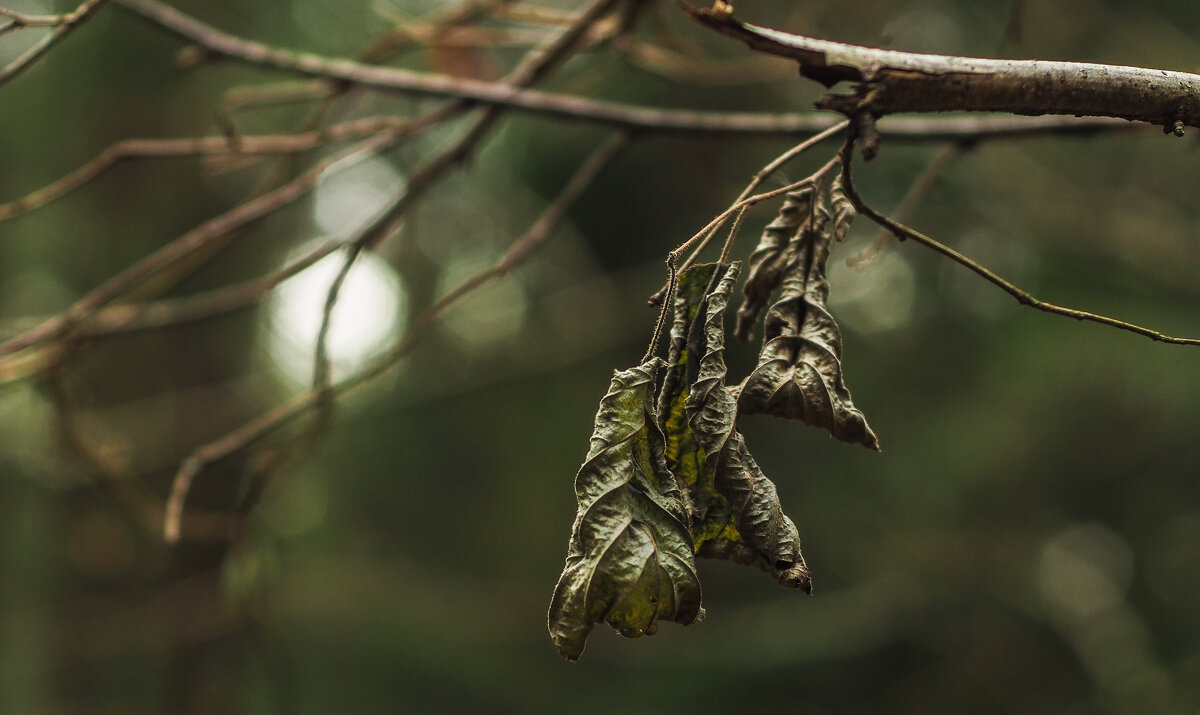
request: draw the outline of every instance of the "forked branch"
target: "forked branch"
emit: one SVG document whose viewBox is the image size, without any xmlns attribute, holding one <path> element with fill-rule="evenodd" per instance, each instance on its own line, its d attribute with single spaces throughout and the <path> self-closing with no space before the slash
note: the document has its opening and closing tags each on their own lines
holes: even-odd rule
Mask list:
<svg viewBox="0 0 1200 715">
<path fill-rule="evenodd" d="M 0 70 L 0 86 L 16 77 L 38 61 L 69 33 L 94 14 L 108 0 L 84 0 L 74 11 L 58 15 L 44 16 L 33 16 L 0 9 L 0 17 L 10 18 L 10 22 L 0 28 L 0 34 L 25 27 L 53 27 L 51 32 Z"/>
<path fill-rule="evenodd" d="M 505 276 L 526 260 L 531 253 L 547 240 L 572 206 L 601 172 L 628 144 L 629 136 L 620 132 L 600 146 L 578 169 L 555 200 L 545 208 L 541 215 L 495 264 L 468 278 L 434 303 L 412 323 L 403 336 L 389 351 L 372 362 L 366 369 L 330 387 L 309 389 L 213 442 L 201 446 L 184 460 L 174 479 L 166 510 L 163 530 L 165 541 L 172 542 L 179 540 L 184 511 L 184 503 L 194 481 L 207 466 L 248 447 L 260 439 L 316 408 L 322 400 L 339 395 L 374 379 L 403 360 L 438 320 L 465 297 L 492 281 Z"/>
</svg>

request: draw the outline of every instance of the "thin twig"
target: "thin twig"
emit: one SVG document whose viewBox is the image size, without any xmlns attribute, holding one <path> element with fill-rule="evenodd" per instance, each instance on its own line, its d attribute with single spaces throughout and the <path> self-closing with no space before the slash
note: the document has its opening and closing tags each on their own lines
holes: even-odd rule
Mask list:
<svg viewBox="0 0 1200 715">
<path fill-rule="evenodd" d="M 19 75 L 38 61 L 68 34 L 94 14 L 108 0 L 85 0 L 72 12 L 50 17 L 20 15 L 11 11 L 3 11 L 7 16 L 14 19 L 12 25 L 54 26 L 53 30 L 41 40 L 0 70 L 0 86 Z"/>
<path fill-rule="evenodd" d="M 332 379 L 332 366 L 329 356 L 328 335 L 332 327 L 333 314 L 341 289 L 353 266 L 363 251 L 363 244 L 359 241 L 354 241 L 348 248 L 339 270 L 327 291 L 321 320 L 315 342 L 312 377 L 312 390 L 320 396 L 319 404 L 316 413 L 317 419 L 313 429 L 318 432 L 323 430 L 329 420 L 332 406 L 329 394 L 329 389 Z"/>
<path fill-rule="evenodd" d="M 678 246 L 671 252 L 676 258 L 680 257 L 711 232 L 714 228 L 723 225 L 727 219 L 744 209 L 788 192 L 796 190 L 810 181 L 811 176 L 804 179 L 770 191 L 748 197 L 735 203 L 713 219 L 703 228 L 689 239 Z"/>
<path fill-rule="evenodd" d="M 433 304 L 413 321 L 403 336 L 388 352 L 376 359 L 362 371 L 330 387 L 328 395 L 337 396 L 369 382 L 398 364 L 420 341 L 431 327 L 451 308 L 463 298 L 488 283 L 508 274 L 549 238 L 569 209 L 601 172 L 628 143 L 629 137 L 623 133 L 615 136 L 596 150 L 578 169 L 557 197 L 530 227 L 494 265 L 469 277 Z M 201 446 L 184 460 L 173 481 L 163 524 L 164 539 L 169 542 L 178 541 L 185 500 L 192 484 L 208 465 L 232 455 L 311 410 L 323 396 L 316 390 L 308 389 L 217 440 Z"/>
<path fill-rule="evenodd" d="M 657 353 L 668 319 L 674 308 L 675 294 L 678 287 L 677 255 L 673 252 L 668 254 L 666 261 L 668 276 L 667 282 L 664 288 L 660 308 L 650 342 L 640 363 L 645 364 Z"/>
<path fill-rule="evenodd" d="M 734 201 L 735 204 L 750 196 L 767 179 L 787 163 L 812 147 L 844 130 L 848 124 L 848 120 L 843 120 L 808 138 L 786 151 L 761 169 L 756 174 Z M 683 264 L 679 270 L 685 270 L 694 262 L 699 254 L 723 224 L 723 222 L 715 227 L 699 244 L 691 256 Z M 734 232 L 731 231 L 728 243 L 733 239 Z"/>
<path fill-rule="evenodd" d="M 319 430 L 327 421 L 332 404 L 326 397 L 332 378 L 326 343 L 333 312 L 342 285 L 352 266 L 364 248 L 371 248 L 395 232 L 410 208 L 457 163 L 469 155 L 501 116 L 502 106 L 488 106 L 479 112 L 462 134 L 412 173 L 402 194 L 385 210 L 372 228 L 367 231 L 350 247 L 336 276 L 328 291 L 316 343 L 314 359 L 313 390 L 321 395 L 314 427 Z M 620 0 L 592 0 L 569 25 L 533 48 L 504 78 L 504 84 L 520 87 L 533 83 L 550 72 L 563 61 L 596 22 L 613 8 Z"/>
<path fill-rule="evenodd" d="M 384 116 L 350 121 L 292 135 L 241 136 L 234 145 L 225 137 L 124 140 L 111 145 L 94 159 L 57 180 L 18 199 L 0 204 L 0 220 L 10 219 L 41 207 L 89 182 L 120 161 L 128 158 L 244 154 L 249 155 L 288 154 L 329 143 L 362 137 L 386 129 L 403 133 L 405 121 Z M 923 141 L 1009 139 L 1055 134 L 1088 136 L 1099 133 L 1141 133 L 1151 128 L 1118 120 L 1011 117 L 984 118 L 886 118 L 880 121 L 880 134 L 893 139 Z M 828 131 L 842 123 L 828 115 L 758 114 L 659 111 L 630 105 L 627 109 L 636 120 L 627 124 L 632 129 L 672 132 L 690 132 L 791 134 Z M 648 116 L 647 111 L 657 115 L 661 123 L 638 122 L 635 118 Z M 426 121 L 407 128 L 410 133 L 433 123 Z"/>
<path fill-rule="evenodd" d="M 88 435 L 82 418 L 66 384 L 66 371 L 60 367 L 47 371 L 43 383 L 51 399 L 54 411 L 59 437 L 64 445 L 103 493 L 131 514 L 148 530 L 156 531 L 165 516 L 165 506 L 161 500 L 148 490 L 140 480 L 112 456 L 104 453 Z M 179 526 L 180 537 L 190 541 L 227 542 L 241 525 L 242 520 L 228 514 L 196 510 L 189 512 Z"/>
<path fill-rule="evenodd" d="M 907 222 L 916 209 L 934 187 L 943 173 L 963 152 L 967 146 L 967 142 L 954 142 L 946 146 L 936 154 L 924 171 L 910 186 L 907 192 L 892 214 L 894 220 L 901 223 Z M 870 245 L 858 253 L 845 259 L 848 267 L 859 267 L 877 255 L 887 244 L 894 234 L 887 228 L 883 226 Z"/>
<path fill-rule="evenodd" d="M 462 134 L 411 173 L 403 194 L 353 244 L 337 275 L 343 280 L 361 249 L 373 247 L 396 230 L 408 209 L 452 167 L 468 155 L 498 119 L 501 107 L 491 106 L 480 111 Z M 508 83 L 519 86 L 533 82 L 553 68 L 586 32 L 589 26 L 609 10 L 616 0 L 593 0 L 565 30 L 533 50 L 505 78 Z M 251 442 L 263 434 L 252 422 L 244 428 L 193 453 L 182 465 L 172 486 L 164 528 L 164 537 L 171 542 L 177 535 L 177 524 L 190 485 L 209 463 L 228 454 L 228 448 Z M 311 429 L 319 429 L 326 423 L 334 392 L 329 386 L 331 379 L 325 344 L 333 308 L 336 303 L 340 281 L 335 281 L 327 295 L 314 363 L 314 385 L 307 394 L 312 398 L 305 403 L 304 410 L 315 409 L 317 414 Z M 278 409 L 264 416 L 281 415 L 290 419 L 292 413 Z M 494 276 L 480 274 L 474 278 L 481 284 Z M 509 270 L 501 263 L 495 274 Z M 520 241 L 512 250 L 516 250 L 526 241 Z M 458 107 L 451 105 L 446 109 L 451 112 Z M 463 285 L 472 286 L 470 279 Z"/>
<path fill-rule="evenodd" d="M 216 53 L 253 63 L 266 65 L 289 71 L 384 89 L 462 99 L 488 104 L 502 105 L 531 112 L 628 128 L 661 131 L 705 133 L 790 134 L 821 131 L 833 122 L 814 115 L 769 115 L 745 113 L 662 110 L 519 88 L 512 82 L 492 82 L 384 67 L 291 52 L 230 35 L 152 0 L 114 0 L 119 4 L 166 29 Z M 992 126 L 992 130 L 1044 131 L 1047 126 L 1061 132 L 1062 123 L 1032 124 L 1025 118 Z M 1090 132 L 1129 125 L 1119 121 L 1083 122 L 1077 131 Z M 902 120 L 890 124 L 901 133 L 915 133 Z M 988 120 L 983 120 L 972 132 L 977 133 L 987 126 Z M 949 131 L 956 131 L 951 120 L 942 126 Z"/>
<path fill-rule="evenodd" d="M 846 129 L 849 121 L 843 120 L 808 138 L 781 154 L 758 171 L 729 208 L 712 220 L 698 233 L 676 248 L 672 253 L 676 260 L 690 248 L 691 252 L 678 270 L 683 271 L 693 264 L 718 230 L 723 226 L 730 216 L 737 217 L 723 248 L 720 261 L 725 262 L 745 211 L 755 204 L 802 185 L 808 179 L 768 193 L 755 196 L 750 196 L 765 180 L 789 161 L 824 140 Z M 652 306 L 663 302 L 672 286 L 669 282 L 647 300 Z"/>
<path fill-rule="evenodd" d="M 93 159 L 60 178 L 18 199 L 0 204 L 0 221 L 10 219 L 41 207 L 86 184 L 123 160 L 134 158 L 150 158 L 194 156 L 293 154 L 332 143 L 367 137 L 385 131 L 399 135 L 413 132 L 412 122 L 392 117 L 370 117 L 331 125 L 317 130 L 297 134 L 279 135 L 241 136 L 232 144 L 227 137 L 211 137 L 164 139 L 127 139 L 112 144 Z"/>
<path fill-rule="evenodd" d="M 94 339 L 157 329 L 210 319 L 254 305 L 280 284 L 311 266 L 321 259 L 348 245 L 348 240 L 341 238 L 328 241 L 269 275 L 185 298 L 128 305 L 114 305 L 103 309 L 79 325 L 74 333 L 81 338 Z"/>
<path fill-rule="evenodd" d="M 388 32 L 373 40 L 361 54 L 363 61 L 370 63 L 380 63 L 394 55 L 400 50 L 418 41 L 417 34 L 411 31 L 414 24 L 424 28 L 434 28 L 430 34 L 435 37 L 439 34 L 456 30 L 466 23 L 488 14 L 497 6 L 507 4 L 508 0 L 468 0 L 459 4 L 440 7 L 412 23 L 407 23 Z"/>
<path fill-rule="evenodd" d="M 1110 317 L 1090 312 L 1057 305 L 1040 300 L 976 261 L 924 234 L 906 226 L 872 209 L 861 197 L 852 183 L 851 164 L 854 138 L 851 134 L 842 150 L 842 179 L 845 192 L 857 211 L 888 230 L 900 240 L 910 239 L 946 257 L 970 270 L 1010 295 L 1020 304 L 1040 311 L 1072 318 L 1076 320 L 1093 322 L 1137 334 L 1155 341 L 1179 345 L 1200 346 L 1200 338 L 1187 338 L 1170 336 L 1155 330 Z"/>
<path fill-rule="evenodd" d="M 94 289 L 61 314 L 30 330 L 0 344 L 0 357 L 7 356 L 46 341 L 62 337 L 99 308 L 115 299 L 140 282 L 206 246 L 211 242 L 274 211 L 308 193 L 323 176 L 344 170 L 374 155 L 380 149 L 393 143 L 396 137 L 390 132 L 382 132 L 340 153 L 321 161 L 291 181 L 198 226 L 122 271 Z"/>
<path fill-rule="evenodd" d="M 341 80 L 333 80 L 321 78 L 306 84 L 303 91 L 310 91 L 319 102 L 299 124 L 299 131 L 310 131 L 319 127 L 326 116 L 357 85 Z M 431 13 L 426 22 L 439 27 L 452 27 L 481 15 L 498 0 L 485 0 L 481 2 L 469 1 L 442 8 Z M 374 40 L 359 56 L 360 61 L 370 64 L 382 63 L 410 42 L 411 37 L 404 32 L 402 27 Z M 281 160 L 260 181 L 256 191 L 265 191 L 282 181 L 289 163 Z M 466 109 L 466 104 L 454 103 L 435 110 L 447 122 Z M 232 124 L 232 107 L 219 114 Z"/>
</svg>

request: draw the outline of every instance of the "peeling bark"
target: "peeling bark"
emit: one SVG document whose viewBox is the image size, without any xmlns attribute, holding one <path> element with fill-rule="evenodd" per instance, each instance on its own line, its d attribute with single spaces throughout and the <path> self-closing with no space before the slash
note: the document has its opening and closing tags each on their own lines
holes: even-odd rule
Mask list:
<svg viewBox="0 0 1200 715">
<path fill-rule="evenodd" d="M 868 113 L 876 117 L 903 112 L 992 111 L 1029 115 L 1062 115 L 1114 117 L 1157 124 L 1180 135 L 1185 126 L 1200 128 L 1200 75 L 1165 70 L 1074 62 L 984 59 L 883 50 L 794 35 L 741 22 L 732 16 L 726 5 L 710 10 L 687 9 L 690 15 L 703 24 L 746 43 L 753 49 L 798 61 L 801 75 L 831 87 L 843 81 L 858 83 L 853 94 L 826 94 L 816 106 L 852 116 Z"/>
</svg>

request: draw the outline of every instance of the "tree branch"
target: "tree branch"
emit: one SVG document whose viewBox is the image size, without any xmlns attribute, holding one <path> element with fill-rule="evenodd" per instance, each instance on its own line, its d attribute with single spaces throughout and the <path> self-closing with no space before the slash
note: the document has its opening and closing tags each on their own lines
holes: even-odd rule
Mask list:
<svg viewBox="0 0 1200 715">
<path fill-rule="evenodd" d="M 894 220 L 899 223 L 906 222 L 924 199 L 933 189 L 938 180 L 950 165 L 972 144 L 966 141 L 949 143 L 934 156 L 927 167 L 913 182 L 893 212 Z M 858 253 L 846 259 L 846 266 L 858 267 L 870 260 L 882 250 L 894 235 L 888 227 L 880 227 L 879 232 L 869 246 Z"/>
<path fill-rule="evenodd" d="M 380 89 L 463 99 L 563 118 L 649 131 L 704 133 L 741 133 L 787 135 L 821 131 L 832 125 L 834 120 L 808 114 L 775 114 L 664 110 L 513 87 L 515 83 L 491 82 L 377 66 L 290 52 L 230 35 L 152 0 L 114 0 L 119 4 L 164 29 L 220 55 L 311 76 L 340 80 Z M 984 122 L 971 128 L 956 127 L 953 119 L 942 125 L 915 125 L 902 120 L 891 125 L 890 133 L 925 136 L 928 131 L 960 134 L 964 132 L 1027 131 L 1064 131 L 1061 124 L 1016 123 L 1007 125 Z M 1111 126 L 1094 122 L 1081 131 L 1105 130 Z"/>
<path fill-rule="evenodd" d="M 219 237 L 250 223 L 284 206 L 310 191 L 326 172 L 344 169 L 372 155 L 396 139 L 391 133 L 382 132 L 343 152 L 323 160 L 291 181 L 196 227 L 122 271 L 91 291 L 62 313 L 36 327 L 0 344 L 0 357 L 13 354 L 46 341 L 59 338 L 67 334 L 79 323 L 141 281 L 192 254 Z"/>
<path fill-rule="evenodd" d="M 166 512 L 164 502 L 157 497 L 115 457 L 107 453 L 89 436 L 83 420 L 66 384 L 66 374 L 61 365 L 57 368 L 47 371 L 43 383 L 52 401 L 58 435 L 63 445 L 90 476 L 97 487 L 113 501 L 125 509 L 150 531 L 161 524 Z M 212 542 L 228 542 L 243 525 L 244 519 L 234 515 L 219 512 L 193 511 L 179 525 L 180 537 L 189 541 Z"/>
<path fill-rule="evenodd" d="M 1200 338 L 1173 337 L 1155 330 L 1107 316 L 1054 304 L 1040 300 L 988 268 L 950 247 L 932 238 L 874 210 L 859 195 L 852 181 L 851 165 L 855 138 L 851 132 L 841 152 L 842 166 L 841 172 L 844 190 L 857 211 L 892 233 L 900 240 L 910 239 L 946 257 L 970 270 L 1016 299 L 1019 304 L 1045 312 L 1072 318 L 1081 321 L 1093 322 L 1137 334 L 1155 341 L 1179 345 L 1200 346 Z"/>
<path fill-rule="evenodd" d="M 508 274 L 549 238 L 568 210 L 602 171 L 628 144 L 629 136 L 621 132 L 602 145 L 584 162 L 567 183 L 559 195 L 529 228 L 494 265 L 468 278 L 434 303 L 411 324 L 401 339 L 386 353 L 375 360 L 361 372 L 325 389 L 314 388 L 301 393 L 217 440 L 201 446 L 184 460 L 173 482 L 163 525 L 164 539 L 169 542 L 178 541 L 186 497 L 196 477 L 210 464 L 233 454 L 303 415 L 328 397 L 342 394 L 381 375 L 405 358 L 438 320 L 464 297 L 490 282 Z"/>
<path fill-rule="evenodd" d="M 849 115 L 869 114 L 876 117 L 899 112 L 995 111 L 1029 115 L 1049 114 L 1114 117 L 1160 125 L 1181 135 L 1185 126 L 1200 127 L 1200 74 L 1090 63 L 984 59 L 889 51 L 794 35 L 741 22 L 732 16 L 727 5 L 722 3 L 712 10 L 684 9 L 699 22 L 749 45 L 753 49 L 798 61 L 801 74 L 830 87 L 842 81 L 858 83 L 853 95 L 827 94 L 816 106 Z"/>
<path fill-rule="evenodd" d="M 0 204 L 0 221 L 7 220 L 39 208 L 86 184 L 123 160 L 133 158 L 160 158 L 164 157 L 229 155 L 254 156 L 297 153 L 331 143 L 366 137 L 383 132 L 401 134 L 414 131 L 413 122 L 393 117 L 370 117 L 336 124 L 316 130 L 296 134 L 226 137 L 194 137 L 163 139 L 127 139 L 112 144 L 93 159 L 47 185 L 15 200 Z"/>
<path fill-rule="evenodd" d="M 2 29 L 6 31 L 26 26 L 53 26 L 53 30 L 39 42 L 31 47 L 6 66 L 0 69 L 0 86 L 19 75 L 38 61 L 69 33 L 93 15 L 108 0 L 85 0 L 73 12 L 51 16 L 31 16 L 3 10 L 2 15 L 13 19 L 11 24 Z"/>
</svg>

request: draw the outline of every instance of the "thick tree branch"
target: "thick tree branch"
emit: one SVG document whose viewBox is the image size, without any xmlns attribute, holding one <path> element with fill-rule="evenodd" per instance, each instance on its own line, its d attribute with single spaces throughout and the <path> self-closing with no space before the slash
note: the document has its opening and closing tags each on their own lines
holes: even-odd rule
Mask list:
<svg viewBox="0 0 1200 715">
<path fill-rule="evenodd" d="M 858 82 L 854 95 L 828 94 L 819 101 L 817 106 L 850 115 L 869 114 L 876 117 L 899 112 L 994 111 L 1028 115 L 1104 116 L 1148 122 L 1182 133 L 1184 126 L 1200 127 L 1200 75 L 1165 70 L 1073 62 L 983 59 L 889 51 L 794 35 L 741 22 L 733 17 L 724 2 L 712 10 L 687 9 L 693 18 L 722 33 L 741 40 L 756 50 L 797 60 L 801 74 L 830 87 L 842 81 Z"/>
</svg>

